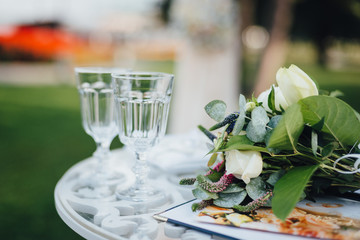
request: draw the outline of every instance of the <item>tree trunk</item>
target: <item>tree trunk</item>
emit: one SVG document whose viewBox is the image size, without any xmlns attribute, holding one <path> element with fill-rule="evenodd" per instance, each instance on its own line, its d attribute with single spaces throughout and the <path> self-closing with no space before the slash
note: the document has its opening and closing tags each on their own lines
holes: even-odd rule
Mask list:
<svg viewBox="0 0 360 240">
<path fill-rule="evenodd" d="M 257 78 L 254 93 L 256 97 L 263 91 L 267 89 L 274 83 L 275 79 L 276 72 L 284 63 L 286 56 L 288 41 L 288 33 L 291 25 L 292 15 L 291 8 L 292 4 L 292 0 L 275 0 L 276 7 L 275 5 L 273 24 L 271 29 L 269 42 L 264 52 L 260 65 Z"/>
</svg>

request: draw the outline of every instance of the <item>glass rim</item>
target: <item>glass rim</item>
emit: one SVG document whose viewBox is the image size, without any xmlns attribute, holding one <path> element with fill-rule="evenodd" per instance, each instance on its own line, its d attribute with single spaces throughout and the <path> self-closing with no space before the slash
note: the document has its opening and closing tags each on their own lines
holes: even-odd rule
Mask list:
<svg viewBox="0 0 360 240">
<path fill-rule="evenodd" d="M 111 75 L 113 79 L 139 80 L 155 80 L 162 79 L 165 78 L 163 77 L 172 79 L 174 78 L 174 74 L 167 73 L 161 72 L 141 71 L 131 71 L 127 72 L 117 73 L 112 73 Z M 143 75 L 149 75 L 147 76 L 141 76 Z"/>
<path fill-rule="evenodd" d="M 81 67 L 75 67 L 74 70 L 77 73 L 93 73 L 97 74 L 106 73 L 110 74 L 115 73 L 121 73 L 130 72 L 131 70 L 131 69 L 116 67 L 106 67 L 88 66 L 85 66 Z"/>
</svg>

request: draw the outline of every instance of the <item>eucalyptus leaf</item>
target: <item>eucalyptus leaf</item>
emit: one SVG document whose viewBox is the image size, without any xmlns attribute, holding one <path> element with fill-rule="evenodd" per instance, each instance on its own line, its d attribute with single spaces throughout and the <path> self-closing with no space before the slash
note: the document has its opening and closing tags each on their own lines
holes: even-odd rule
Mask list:
<svg viewBox="0 0 360 240">
<path fill-rule="evenodd" d="M 224 193 L 229 193 L 240 192 L 244 190 L 245 189 L 241 187 L 237 184 L 233 184 L 235 183 L 228 185 L 226 189 L 223 191 L 221 192 Z"/>
<path fill-rule="evenodd" d="M 270 120 L 264 108 L 262 107 L 255 107 L 251 113 L 251 120 L 248 125 L 246 129 L 246 134 L 248 138 L 252 141 L 257 143 L 259 142 L 263 142 L 265 137 L 266 131 L 266 125 L 269 121 Z"/>
<path fill-rule="evenodd" d="M 272 117 L 268 123 L 268 126 L 273 129 L 277 126 L 282 117 L 282 115 L 276 115 Z"/>
<path fill-rule="evenodd" d="M 293 104 L 286 110 L 281 119 L 275 128 L 269 140 L 267 147 L 272 148 L 283 150 L 295 150 L 298 139 L 302 132 L 304 127 L 304 123 L 302 114 L 301 109 L 299 104 Z"/>
<path fill-rule="evenodd" d="M 246 109 L 246 99 L 244 95 L 240 94 L 239 99 L 239 115 L 232 132 L 234 134 L 232 135 L 237 135 L 240 133 L 243 128 L 245 123 Z"/>
<path fill-rule="evenodd" d="M 247 193 L 248 193 L 249 197 L 255 200 L 261 197 L 265 194 L 267 193 L 266 188 L 266 184 L 262 179 L 261 177 L 258 177 L 251 179 L 249 183 L 247 184 L 245 188 Z"/>
<path fill-rule="evenodd" d="M 266 129 L 265 125 L 255 125 L 253 121 L 249 121 L 251 122 L 247 125 L 246 132 L 246 136 L 252 141 L 256 143 L 261 142 L 263 142 L 265 138 L 266 133 Z"/>
<path fill-rule="evenodd" d="M 194 189 L 193 188 L 192 192 L 195 198 L 203 200 L 217 199 L 218 197 L 219 196 L 215 193 L 212 193 L 205 190 L 199 187 L 198 187 Z"/>
<path fill-rule="evenodd" d="M 213 119 L 218 122 L 222 121 L 224 118 L 226 110 L 226 103 L 221 100 L 213 100 L 205 106 L 205 110 L 208 115 Z"/>
<path fill-rule="evenodd" d="M 280 220 L 284 221 L 291 212 L 296 205 L 302 195 L 306 185 L 315 171 L 318 167 L 318 165 L 310 165 L 306 166 L 302 166 L 293 168 L 278 180 L 274 187 L 274 195 L 272 199 L 272 209 L 274 213 Z"/>
<path fill-rule="evenodd" d="M 240 111 L 245 111 L 246 109 L 246 97 L 242 94 L 240 94 L 239 97 L 239 105 Z"/>
<path fill-rule="evenodd" d="M 282 169 L 276 172 L 271 174 L 266 182 L 273 186 L 274 186 L 279 179 L 285 174 L 285 170 Z"/>
<path fill-rule="evenodd" d="M 262 107 L 255 107 L 251 113 L 251 118 L 254 126 L 265 126 L 269 121 L 269 117 L 267 115 L 266 110 Z"/>
<path fill-rule="evenodd" d="M 241 203 L 245 198 L 247 195 L 246 191 L 239 191 L 241 192 L 227 193 L 219 193 L 219 198 L 216 199 L 212 202 L 217 206 L 226 208 L 230 208 Z"/>
<path fill-rule="evenodd" d="M 232 132 L 234 136 L 235 135 L 238 135 L 242 130 L 245 124 L 245 111 L 240 110 L 238 118 L 236 121 L 235 125 Z"/>
<path fill-rule="evenodd" d="M 326 96 L 313 96 L 300 100 L 299 102 L 304 119 L 305 122 L 311 125 L 313 125 L 318 122 L 324 117 L 324 126 L 322 130 L 323 132 L 331 134 L 340 144 L 344 150 L 348 144 L 348 146 L 352 146 L 355 142 L 359 140 L 360 122 L 355 113 L 355 110 L 343 101 L 337 98 Z"/>
</svg>

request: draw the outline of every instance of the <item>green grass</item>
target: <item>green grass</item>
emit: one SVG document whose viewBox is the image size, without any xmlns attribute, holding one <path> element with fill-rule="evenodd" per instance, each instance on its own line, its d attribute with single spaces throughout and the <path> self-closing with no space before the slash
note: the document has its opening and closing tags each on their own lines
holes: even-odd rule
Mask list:
<svg viewBox="0 0 360 240">
<path fill-rule="evenodd" d="M 1 86 L 0 91 L 0 149 L 1 155 L 0 180 L 1 184 L 0 193 L 0 230 L 3 239 L 82 239 L 65 225 L 55 211 L 54 200 L 53 196 L 55 185 L 68 168 L 80 160 L 90 156 L 95 149 L 95 145 L 91 138 L 85 134 L 82 129 L 79 108 L 79 102 L 77 91 L 74 87 L 19 87 Z M 115 139 L 112 147 L 120 147 L 119 141 Z"/>
<path fill-rule="evenodd" d="M 341 96 L 340 99 L 344 100 L 360 113 L 360 103 L 359 99 L 360 89 L 360 73 L 359 69 L 347 70 L 331 70 L 324 68 L 322 68 L 316 65 L 296 64 L 300 67 L 313 79 L 319 84 L 320 89 L 330 91 L 339 90 L 344 93 L 344 96 Z"/>
<path fill-rule="evenodd" d="M 0 86 L 0 151 L 1 155 L 0 180 L 0 231 L 2 239 L 26 240 L 31 239 L 82 239 L 71 230 L 60 218 L 56 213 L 53 194 L 56 183 L 69 168 L 79 161 L 90 156 L 96 148 L 92 139 L 84 133 L 81 124 L 78 94 L 75 87 L 66 86 L 46 87 L 24 87 Z M 350 72 L 330 71 L 310 65 L 306 66 L 298 65 L 317 80 L 322 88 L 330 90 L 339 89 L 347 95 L 343 98 L 360 112 L 359 94 L 360 90 L 360 72 L 356 71 Z M 173 72 L 173 62 L 164 62 L 159 64 L 145 65 L 137 67 L 140 69 L 169 72 Z M 112 144 L 112 148 L 121 147 L 117 137 Z"/>
</svg>

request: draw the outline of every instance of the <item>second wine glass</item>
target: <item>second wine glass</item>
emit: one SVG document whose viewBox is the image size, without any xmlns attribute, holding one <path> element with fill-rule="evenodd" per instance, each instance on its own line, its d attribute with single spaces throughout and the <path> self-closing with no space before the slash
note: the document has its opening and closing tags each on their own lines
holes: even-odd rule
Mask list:
<svg viewBox="0 0 360 240">
<path fill-rule="evenodd" d="M 130 201 L 141 202 L 162 198 L 164 197 L 164 193 L 159 189 L 154 186 L 150 186 L 148 179 L 149 170 L 147 163 L 146 154 L 159 140 L 165 134 L 173 83 L 174 76 L 170 74 L 151 72 L 129 72 L 131 73 L 112 74 L 116 109 L 116 122 L 120 139 L 129 149 L 135 152 L 136 160 L 133 170 L 136 178 L 135 184 L 127 190 L 121 190 L 117 191 L 118 198 Z"/>
</svg>

